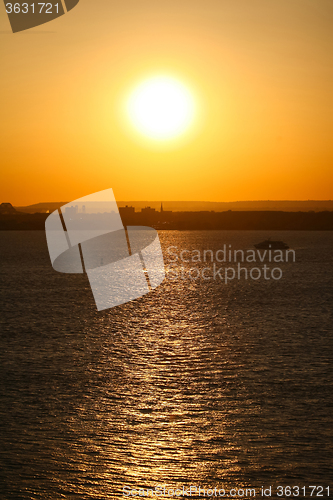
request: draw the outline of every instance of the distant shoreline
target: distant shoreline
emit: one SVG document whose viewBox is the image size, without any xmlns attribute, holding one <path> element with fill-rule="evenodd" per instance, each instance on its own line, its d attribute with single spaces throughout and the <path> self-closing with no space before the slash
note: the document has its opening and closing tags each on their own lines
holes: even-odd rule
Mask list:
<svg viewBox="0 0 333 500">
<path fill-rule="evenodd" d="M 269 211 L 227 211 L 223 212 L 203 211 L 196 212 L 190 211 L 186 212 L 156 211 L 152 209 L 145 212 L 128 211 L 119 209 L 124 226 L 146 226 L 153 227 L 158 230 L 262 230 L 275 231 L 279 230 L 302 231 L 333 231 L 333 211 L 313 212 L 315 211 L 301 212 Z M 32 214 L 16 212 L 11 214 L 0 214 L 0 231 L 15 230 L 45 230 L 45 221 L 49 213 L 38 213 Z"/>
<path fill-rule="evenodd" d="M 148 206 L 159 211 L 163 202 L 163 210 L 177 212 L 192 212 L 205 211 L 224 212 L 229 210 L 238 211 L 269 211 L 302 212 L 313 211 L 318 212 L 327 211 L 333 211 L 333 200 L 304 200 L 300 201 L 294 200 L 286 200 L 274 201 L 268 200 L 246 201 L 224 202 L 190 201 L 153 201 L 149 200 L 133 201 L 117 201 L 118 207 L 133 206 L 137 212 Z M 61 202 L 47 202 L 39 203 L 27 206 L 14 206 L 17 211 L 26 213 L 49 212 L 56 210 L 68 202 L 65 201 Z"/>
</svg>

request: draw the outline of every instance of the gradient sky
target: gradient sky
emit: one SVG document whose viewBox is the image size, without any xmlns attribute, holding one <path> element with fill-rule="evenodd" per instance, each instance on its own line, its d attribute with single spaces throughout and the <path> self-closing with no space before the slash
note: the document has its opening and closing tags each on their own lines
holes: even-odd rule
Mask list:
<svg viewBox="0 0 333 500">
<path fill-rule="evenodd" d="M 81 0 L 77 7 L 64 16 L 35 29 L 15 34 L 11 33 L 4 6 L 0 4 L 1 104 L 1 168 L 0 201 L 23 205 L 46 201 L 66 201 L 112 187 L 117 200 L 191 200 L 224 201 L 270 199 L 332 199 L 333 185 L 333 0 L 122 0 Z M 143 79 L 160 74 L 177 77 L 191 90 L 198 104 L 198 115 L 194 127 L 182 137 L 165 143 L 155 143 L 134 132 L 124 114 L 124 99 Z"/>
</svg>

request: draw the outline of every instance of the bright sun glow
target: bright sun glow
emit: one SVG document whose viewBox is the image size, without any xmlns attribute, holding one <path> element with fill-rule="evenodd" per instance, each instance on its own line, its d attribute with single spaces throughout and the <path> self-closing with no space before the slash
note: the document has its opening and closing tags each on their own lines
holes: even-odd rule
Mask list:
<svg viewBox="0 0 333 500">
<path fill-rule="evenodd" d="M 194 102 L 191 94 L 187 88 L 180 82 L 173 78 L 165 76 L 156 76 L 145 81 L 138 86 L 129 97 L 128 104 L 128 112 L 130 119 L 139 132 L 151 138 L 159 140 L 164 140 L 173 138 L 183 133 L 190 125 L 194 117 Z"/>
</svg>

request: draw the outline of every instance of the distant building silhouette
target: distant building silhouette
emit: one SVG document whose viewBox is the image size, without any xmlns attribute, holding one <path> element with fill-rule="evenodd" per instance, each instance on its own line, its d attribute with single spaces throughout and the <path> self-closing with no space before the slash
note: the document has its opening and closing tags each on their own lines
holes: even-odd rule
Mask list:
<svg viewBox="0 0 333 500">
<path fill-rule="evenodd" d="M 119 207 L 119 213 L 121 218 L 124 225 L 124 226 L 131 225 L 135 225 L 135 219 L 137 214 L 135 211 L 135 207 L 126 205 L 125 207 Z"/>
<path fill-rule="evenodd" d="M 69 217 L 75 216 L 78 212 L 78 208 L 77 204 L 76 206 L 71 205 L 73 206 L 67 207 L 65 209 L 66 216 L 67 215 L 71 216 Z"/>
<path fill-rule="evenodd" d="M 125 207 L 119 207 L 119 210 L 120 216 L 129 217 L 130 217 L 134 216 L 135 212 L 135 207 L 126 205 Z"/>
<path fill-rule="evenodd" d="M 146 207 L 141 209 L 141 214 L 145 216 L 146 217 L 150 217 L 155 216 L 156 212 L 156 208 Z"/>
<path fill-rule="evenodd" d="M 162 201 L 161 203 L 160 218 L 161 221 L 166 221 L 170 220 L 170 217 L 173 212 L 172 211 L 164 210 Z"/>
</svg>

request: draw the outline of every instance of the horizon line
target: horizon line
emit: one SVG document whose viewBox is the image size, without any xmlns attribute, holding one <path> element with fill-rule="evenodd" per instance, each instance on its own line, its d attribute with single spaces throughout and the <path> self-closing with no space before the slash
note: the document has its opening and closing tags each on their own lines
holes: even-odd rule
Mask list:
<svg viewBox="0 0 333 500">
<path fill-rule="evenodd" d="M 264 203 L 289 202 L 295 203 L 302 202 L 300 203 L 311 202 L 333 202 L 333 199 L 262 199 L 244 200 L 222 201 L 191 200 L 168 200 L 138 199 L 136 200 L 132 199 L 115 201 L 118 203 L 126 203 L 130 202 L 135 203 L 141 203 L 145 202 L 154 203 L 215 203 L 222 203 L 226 204 L 233 203 L 259 203 L 266 202 Z M 25 205 L 12 204 L 12 206 L 17 207 L 27 207 L 42 204 L 55 204 L 62 203 L 64 204 L 71 203 L 71 201 L 40 201 L 38 202 L 32 203 Z M 9 202 L 0 202 L 1 203 L 11 203 Z"/>
</svg>

